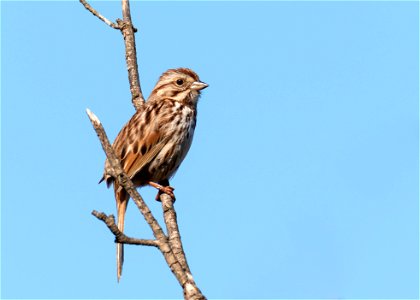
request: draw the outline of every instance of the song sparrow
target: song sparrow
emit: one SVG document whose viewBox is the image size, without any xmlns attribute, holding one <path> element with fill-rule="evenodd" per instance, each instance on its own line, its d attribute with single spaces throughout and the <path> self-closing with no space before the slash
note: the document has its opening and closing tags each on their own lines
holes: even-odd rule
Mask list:
<svg viewBox="0 0 420 300">
<path fill-rule="evenodd" d="M 183 68 L 169 70 L 162 74 L 143 108 L 135 113 L 119 133 L 113 144 L 116 155 L 120 158 L 123 169 L 137 187 L 151 185 L 159 190 L 157 200 L 161 192 L 167 193 L 175 200 L 173 188 L 169 186 L 169 179 L 174 174 L 185 157 L 191 145 L 196 124 L 197 104 L 201 90 L 209 86 L 200 81 L 198 75 L 190 69 Z M 124 228 L 124 219 L 129 197 L 127 193 L 110 174 L 110 165 L 106 160 L 104 174 L 100 182 L 105 180 L 108 187 L 113 183 L 117 207 L 118 225 L 119 230 L 123 232 Z M 117 277 L 119 282 L 122 273 L 123 257 L 123 244 L 117 244 Z"/>
</svg>

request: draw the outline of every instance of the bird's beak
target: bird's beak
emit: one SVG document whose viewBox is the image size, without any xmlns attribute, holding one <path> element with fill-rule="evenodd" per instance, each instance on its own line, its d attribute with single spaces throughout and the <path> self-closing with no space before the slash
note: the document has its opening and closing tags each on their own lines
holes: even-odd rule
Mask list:
<svg viewBox="0 0 420 300">
<path fill-rule="evenodd" d="M 208 84 L 205 83 L 200 81 L 195 81 L 197 82 L 193 82 L 190 88 L 193 90 L 201 90 L 206 88 L 207 86 L 208 88 Z"/>
</svg>

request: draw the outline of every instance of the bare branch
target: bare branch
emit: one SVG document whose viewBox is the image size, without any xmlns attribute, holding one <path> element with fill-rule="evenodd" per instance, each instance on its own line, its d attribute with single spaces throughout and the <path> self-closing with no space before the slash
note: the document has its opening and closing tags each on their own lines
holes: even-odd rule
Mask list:
<svg viewBox="0 0 420 300">
<path fill-rule="evenodd" d="M 98 212 L 94 210 L 92 213 L 96 218 L 103 221 L 114 235 L 116 239 L 115 240 L 116 243 L 119 243 L 137 245 L 150 246 L 159 247 L 159 243 L 157 240 L 143 239 L 138 239 L 129 237 L 120 231 L 115 223 L 115 219 L 113 215 L 111 215 L 107 216 L 106 214 L 102 212 Z"/>
<path fill-rule="evenodd" d="M 145 102 L 145 100 L 141 90 L 138 69 L 135 38 L 134 33 L 138 31 L 133 25 L 131 19 L 130 5 L 128 0 L 122 0 L 122 8 L 123 20 L 117 19 L 115 24 L 103 16 L 84 0 L 79 0 L 82 5 L 95 16 L 97 17 L 111 27 L 115 29 L 119 29 L 123 35 L 125 44 L 126 62 L 128 73 L 128 77 L 132 99 L 132 103 L 136 110 L 141 109 Z"/>
<path fill-rule="evenodd" d="M 130 86 L 130 90 L 132 95 L 132 102 L 136 110 L 140 110 L 144 104 L 145 100 L 141 91 L 137 60 L 135 37 L 134 33 L 137 31 L 132 24 L 129 0 L 122 0 L 122 8 L 123 20 L 117 20 L 118 25 L 121 29 L 121 31 L 124 37 L 125 45 L 126 57 L 126 61 L 128 73 L 128 78 Z"/>
<path fill-rule="evenodd" d="M 182 246 L 180 234 L 177 221 L 177 217 L 175 209 L 173 205 L 173 202 L 170 196 L 166 194 L 161 194 L 160 198 L 164 215 L 164 220 L 166 225 L 169 242 L 172 250 L 183 268 L 187 273 L 191 273 L 188 264 L 186 260 L 185 254 Z"/>
<path fill-rule="evenodd" d="M 115 29 L 120 29 L 118 25 L 112 22 L 103 16 L 96 10 L 84 0 L 79 0 L 82 5 L 95 16 L 97 17 L 111 27 Z"/>
<path fill-rule="evenodd" d="M 181 265 L 186 274 L 188 281 L 184 287 L 184 299 L 205 299 L 200 290 L 197 286 L 190 271 L 183 248 L 177 220 L 177 217 L 175 209 L 173 205 L 173 201 L 169 195 L 165 194 L 161 194 L 160 198 L 164 215 L 164 220 L 166 225 L 169 243 L 170 246 L 176 258 Z"/>
<path fill-rule="evenodd" d="M 163 215 L 165 222 L 168 235 L 169 244 L 176 258 L 179 262 L 187 275 L 188 281 L 184 288 L 184 293 L 185 299 L 203 299 L 204 296 L 202 295 L 200 290 L 197 286 L 192 275 L 189 267 L 187 261 L 184 250 L 182 246 L 181 235 L 179 231 L 175 208 L 172 200 L 170 196 L 166 194 L 163 194 L 159 197 L 162 204 Z"/>
<path fill-rule="evenodd" d="M 130 5 L 128 0 L 122 0 L 122 8 L 123 20 L 126 21 L 130 21 L 131 23 L 131 16 Z"/>
</svg>

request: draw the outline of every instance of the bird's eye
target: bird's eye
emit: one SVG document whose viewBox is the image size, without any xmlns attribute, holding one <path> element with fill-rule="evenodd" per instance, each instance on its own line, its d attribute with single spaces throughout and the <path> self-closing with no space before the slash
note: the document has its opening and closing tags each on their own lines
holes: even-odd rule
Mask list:
<svg viewBox="0 0 420 300">
<path fill-rule="evenodd" d="M 176 82 L 177 85 L 181 86 L 184 82 L 184 80 L 182 79 L 178 79 Z"/>
</svg>

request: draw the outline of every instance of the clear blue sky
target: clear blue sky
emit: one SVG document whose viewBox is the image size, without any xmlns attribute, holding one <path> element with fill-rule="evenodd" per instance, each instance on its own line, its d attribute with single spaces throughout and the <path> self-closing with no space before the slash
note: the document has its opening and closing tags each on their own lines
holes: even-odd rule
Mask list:
<svg viewBox="0 0 420 300">
<path fill-rule="evenodd" d="M 419 208 L 418 204 L 419 134 L 419 8 L 417 2 L 133 2 L 132 6 L 133 20 L 139 31 L 136 35 L 143 92 L 148 95 L 160 74 L 168 68 L 183 66 L 193 68 L 209 86 L 201 98 L 195 139 L 189 154 L 172 182 L 178 199 L 176 204 L 183 241 L 190 265 L 198 285 L 209 298 L 417 298 L 419 275 Z M 121 34 L 95 18 L 77 2 L 1 2 L 1 125 L 2 129 L 1 254 L 1 297 L 6 298 L 181 298 L 182 292 L 159 252 L 155 248 L 126 247 L 125 267 L 121 283 L 116 283 L 114 239 L 107 228 L 89 213 L 94 209 L 114 214 L 115 208 L 112 191 L 97 183 L 101 176 L 105 156 L 85 113 L 87 107 L 97 114 L 112 140 L 132 113 Z M 127 235 L 144 238 L 151 237 L 150 231 L 132 203 L 128 206 Z M 120 16 L 120 2 L 93 2 L 95 8 L 113 21 Z M 160 220 L 160 205 L 154 201 L 155 190 L 144 188 L 139 190 Z"/>
</svg>

